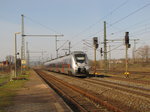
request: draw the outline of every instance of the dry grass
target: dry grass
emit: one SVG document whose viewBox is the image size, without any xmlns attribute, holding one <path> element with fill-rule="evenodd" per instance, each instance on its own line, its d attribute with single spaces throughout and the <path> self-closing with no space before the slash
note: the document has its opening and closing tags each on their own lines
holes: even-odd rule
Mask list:
<svg viewBox="0 0 150 112">
<path fill-rule="evenodd" d="M 150 62 L 148 63 L 131 63 L 131 61 L 128 65 L 128 70 L 132 71 L 143 72 L 150 72 Z M 110 63 L 112 64 L 108 65 L 109 66 L 111 70 L 115 70 L 118 71 L 116 70 L 120 71 L 124 71 L 125 69 L 125 63 Z M 103 69 L 104 69 L 104 64 L 105 63 L 101 62 L 101 65 L 99 61 L 97 61 L 97 68 L 100 69 L 98 68 Z M 94 62 L 92 61 L 90 61 L 90 66 L 93 67 L 94 67 Z"/>
<path fill-rule="evenodd" d="M 5 112 L 5 108 L 6 108 L 11 105 L 12 105 L 12 101 L 14 96 L 17 94 L 17 90 L 23 86 L 26 81 L 27 80 L 15 80 L 13 81 L 9 81 L 7 84 L 0 86 L 0 112 Z M 0 81 L 5 81 L 7 78 L 6 77 L 2 77 Z M 28 77 L 27 75 L 26 77 Z"/>
</svg>

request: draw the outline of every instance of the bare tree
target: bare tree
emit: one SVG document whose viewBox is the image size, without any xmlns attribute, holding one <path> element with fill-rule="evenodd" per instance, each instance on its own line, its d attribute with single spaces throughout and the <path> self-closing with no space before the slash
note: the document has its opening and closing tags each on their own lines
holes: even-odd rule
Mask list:
<svg viewBox="0 0 150 112">
<path fill-rule="evenodd" d="M 6 59 L 10 64 L 14 63 L 14 56 L 10 55 L 9 55 L 5 57 L 7 58 Z"/>
<path fill-rule="evenodd" d="M 138 49 L 136 53 L 137 58 L 142 60 L 144 62 L 149 62 L 150 54 L 150 47 L 147 45 L 144 46 L 139 48 Z"/>
</svg>

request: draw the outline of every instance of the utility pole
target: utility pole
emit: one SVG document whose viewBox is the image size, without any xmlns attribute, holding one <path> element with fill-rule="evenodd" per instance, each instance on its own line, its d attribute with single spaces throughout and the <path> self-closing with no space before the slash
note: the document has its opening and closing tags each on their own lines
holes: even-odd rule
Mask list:
<svg viewBox="0 0 150 112">
<path fill-rule="evenodd" d="M 21 17 L 22 15 L 22 33 L 21 31 L 22 35 L 22 39 L 21 52 L 21 73 L 22 75 L 22 71 L 25 70 L 25 63 L 26 65 L 25 56 L 25 44 L 24 31 L 24 15 L 22 13 Z"/>
<path fill-rule="evenodd" d="M 43 54 L 44 56 L 44 51 L 42 51 L 42 66 L 44 62 Z"/>
<path fill-rule="evenodd" d="M 69 40 L 69 55 L 71 52 L 71 42 Z"/>
<path fill-rule="evenodd" d="M 21 58 L 22 60 L 25 59 L 25 44 L 24 31 L 24 15 L 20 15 L 22 16 L 22 33 L 21 31 L 22 35 L 22 39 L 21 52 Z"/>
<path fill-rule="evenodd" d="M 111 68 L 111 45 L 109 45 L 109 71 Z"/>
<path fill-rule="evenodd" d="M 135 56 L 136 46 L 137 42 L 136 41 L 140 40 L 138 39 L 133 39 L 134 43 L 133 52 L 132 50 L 133 55 L 132 53 L 133 59 L 134 64 L 135 62 Z"/>
<path fill-rule="evenodd" d="M 107 71 L 108 66 L 107 59 L 107 45 L 106 32 L 106 21 L 104 21 L 104 69 L 106 73 Z"/>
<path fill-rule="evenodd" d="M 63 50 L 67 50 L 65 53 L 65 55 L 68 54 L 69 53 L 70 55 L 71 51 L 71 42 L 68 40 L 63 43 L 65 44 L 63 44 L 58 48 L 57 49 L 58 52 L 68 41 L 69 43 L 69 48 L 65 49 L 61 49 Z M 58 39 L 57 41 L 59 41 Z M 68 53 L 66 52 L 68 51 Z M 62 40 L 61 39 L 61 41 L 62 41 Z"/>
<path fill-rule="evenodd" d="M 17 34 L 20 34 L 22 32 L 16 32 L 15 35 L 15 50 L 14 54 L 16 55 L 14 55 L 15 59 L 14 57 L 15 61 L 14 59 L 15 65 L 15 69 L 14 72 L 15 70 L 14 75 L 16 78 L 17 74 L 17 39 L 16 38 Z"/>
<path fill-rule="evenodd" d="M 26 48 L 27 60 L 27 66 L 29 67 L 30 66 L 30 62 L 29 59 L 30 59 L 29 55 L 28 42 L 26 42 Z"/>
<path fill-rule="evenodd" d="M 57 36 L 55 36 L 55 40 L 56 52 L 56 58 L 58 58 L 58 52 L 57 43 L 58 39 L 57 41 Z"/>
<path fill-rule="evenodd" d="M 61 37 L 65 35 L 25 35 L 23 36 L 34 37 L 55 37 L 56 50 L 56 57 L 58 57 L 58 51 L 59 49 L 57 47 L 57 40 L 58 42 L 57 37 Z"/>
<path fill-rule="evenodd" d="M 51 55 L 51 61 L 53 58 L 52 53 Z"/>
<path fill-rule="evenodd" d="M 42 51 L 44 50 L 40 51 L 36 51 L 38 52 L 34 51 L 36 52 L 30 51 L 30 53 L 40 53 L 41 55 L 42 65 L 43 63 L 44 57 L 43 59 L 44 53 L 48 52 L 46 51 Z"/>
<path fill-rule="evenodd" d="M 24 67 L 25 68 L 26 63 L 25 56 L 25 38 L 24 37 L 28 36 L 41 37 L 55 37 L 56 39 L 56 55 L 58 58 L 58 54 L 57 43 L 58 39 L 57 41 L 57 37 L 64 36 L 62 35 L 25 35 L 24 30 L 24 16 L 22 13 L 21 17 L 22 15 L 22 28 L 21 26 L 22 30 L 22 39 L 21 52 L 21 74 Z"/>
</svg>

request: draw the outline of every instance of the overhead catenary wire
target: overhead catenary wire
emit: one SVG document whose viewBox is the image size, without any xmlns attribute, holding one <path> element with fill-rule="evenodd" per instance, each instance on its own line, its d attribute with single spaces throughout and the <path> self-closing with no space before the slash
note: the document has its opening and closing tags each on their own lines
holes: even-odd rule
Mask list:
<svg viewBox="0 0 150 112">
<path fill-rule="evenodd" d="M 134 30 L 140 27 L 137 27 L 138 25 L 145 24 L 143 25 L 141 26 L 145 26 L 145 25 L 146 24 L 147 26 L 147 23 L 145 23 L 142 22 L 149 21 L 150 21 L 150 18 L 143 20 L 139 22 L 132 25 L 129 25 L 128 27 L 121 29 L 119 27 L 119 31 L 116 31 L 110 34 L 107 35 L 109 36 L 113 34 L 114 36 L 114 34 L 126 32 L 124 31 L 128 29 L 129 31 L 129 29 L 133 28 L 135 29 Z M 137 28 L 134 28 L 135 26 Z"/>
<path fill-rule="evenodd" d="M 109 28 L 118 23 L 122 21 L 131 16 L 145 8 L 149 6 L 150 4 L 149 2 L 148 4 L 146 4 L 143 6 L 137 9 L 124 17 L 121 18 L 114 22 L 109 26 L 106 28 Z M 94 25 L 94 24 L 93 23 L 93 25 Z"/>
<path fill-rule="evenodd" d="M 119 19 L 111 24 L 110 24 L 109 28 L 122 21 L 135 14 L 139 12 L 143 9 L 149 6 L 150 6 L 150 3 L 146 4 L 143 6 L 137 9 L 125 16 Z M 117 47 L 123 46 L 121 45 L 119 46 L 115 47 L 117 48 L 111 49 L 113 50 L 119 48 Z M 147 30 L 147 32 L 148 32 L 148 31 Z M 132 35 L 131 34 L 131 36 L 132 36 Z"/>
<path fill-rule="evenodd" d="M 43 24 L 35 20 L 34 20 L 31 18 L 27 16 L 24 16 L 24 17 L 34 23 L 38 24 L 44 28 L 52 31 L 55 33 L 59 34 L 63 34 L 59 32 L 52 28 L 50 28 L 50 27 Z"/>
<path fill-rule="evenodd" d="M 88 36 L 86 37 L 89 37 L 84 39 L 87 39 L 92 38 L 90 37 L 97 35 L 95 34 L 101 33 L 99 31 L 95 33 Z M 78 41 L 72 45 L 72 48 L 74 48 L 77 44 L 78 43 L 82 40 L 80 40 Z M 102 34 L 101 36 L 103 36 Z"/>
<path fill-rule="evenodd" d="M 70 41 L 68 40 L 64 42 L 63 45 L 62 45 L 56 50 L 60 50 L 60 48 L 61 48 L 68 42 Z"/>
<path fill-rule="evenodd" d="M 123 44 L 120 45 L 114 48 L 109 51 L 106 52 L 108 53 L 112 51 L 115 50 L 123 45 Z"/>
<path fill-rule="evenodd" d="M 121 18 L 114 22 L 110 24 L 107 28 L 108 29 L 116 24 L 120 22 L 133 15 L 145 8 L 149 6 L 150 6 L 150 3 L 149 3 L 147 4 L 146 4 L 143 6 L 135 10 L 129 14 Z M 115 33 L 119 33 L 118 32 L 120 33 L 120 31 L 116 32 Z M 122 32 L 124 31 L 123 29 Z M 108 23 L 107 22 L 107 24 L 108 24 Z M 127 29 L 127 28 L 126 27 L 126 29 Z M 114 34 L 114 33 L 113 33 L 113 34 Z"/>
<path fill-rule="evenodd" d="M 150 6 L 150 3 L 146 4 L 143 6 L 139 8 L 125 16 L 112 23 L 111 26 L 112 26 L 120 22 L 133 15 L 145 8 L 149 6 Z"/>
<path fill-rule="evenodd" d="M 122 21 L 130 16 L 131 16 L 136 13 L 149 6 L 150 6 L 150 3 L 149 3 L 147 4 L 146 4 L 143 6 L 137 9 L 126 16 L 120 19 L 119 19 L 113 23 L 111 24 L 109 24 L 111 25 L 106 28 L 109 28 L 118 23 Z M 113 34 L 116 33 L 120 32 L 118 33 L 122 32 L 121 31 L 124 32 L 124 30 L 130 28 L 130 26 L 120 31 L 114 32 Z M 137 22 L 136 24 L 132 25 L 134 26 L 138 24 Z M 145 20 L 144 21 L 145 23 Z M 142 22 L 143 22 L 143 21 L 142 20 Z M 141 22 L 140 21 L 140 23 L 141 23 Z M 107 24 L 108 24 L 108 23 L 107 22 Z"/>
<path fill-rule="evenodd" d="M 99 32 L 95 33 L 95 35 L 98 34 Z M 117 10 L 117 8 L 116 9 L 114 9 L 115 12 Z M 143 9 L 139 9 L 139 11 Z M 129 17 L 128 14 L 127 17 Z M 115 24 L 118 24 L 114 22 Z M 128 0 L 125 0 L 128 1 Z M 144 6 L 147 7 L 147 6 Z M 123 4 L 122 5 L 123 5 Z M 118 8 L 119 8 L 119 7 Z M 135 12 L 136 13 L 136 12 Z M 131 14 L 132 15 L 132 14 Z M 97 23 L 96 23 L 97 24 Z M 93 25 L 94 25 L 94 24 Z M 111 24 L 112 25 L 112 24 Z M 94 35 L 94 34 L 93 35 Z M 76 45 L 77 45 L 77 44 Z"/>
<path fill-rule="evenodd" d="M 113 13 L 119 9 L 123 6 L 127 4 L 129 0 L 126 0 L 124 1 L 118 6 L 106 15 L 101 18 L 96 22 L 90 25 L 86 28 L 80 32 L 73 36 L 72 35 L 72 39 L 76 37 L 77 37 L 90 29 L 101 21 L 105 18 L 109 16 L 109 15 L 113 15 L 111 14 Z"/>
<path fill-rule="evenodd" d="M 113 13 L 119 9 L 121 8 L 129 2 L 127 1 L 129 1 L 131 0 L 127 0 L 123 2 L 119 5 L 119 6 L 112 10 L 108 15 Z"/>
<path fill-rule="evenodd" d="M 150 31 L 150 30 L 148 31 L 144 31 L 140 33 L 130 35 L 132 36 L 132 37 L 140 35 L 141 36 L 143 34 L 149 33 Z"/>
</svg>

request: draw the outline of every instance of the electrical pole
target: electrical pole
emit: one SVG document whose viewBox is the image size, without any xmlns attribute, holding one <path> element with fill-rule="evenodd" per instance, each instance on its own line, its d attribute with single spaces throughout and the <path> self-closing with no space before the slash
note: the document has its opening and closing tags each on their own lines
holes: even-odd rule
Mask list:
<svg viewBox="0 0 150 112">
<path fill-rule="evenodd" d="M 30 65 L 29 59 L 30 59 L 29 55 L 28 42 L 26 42 L 26 48 L 27 60 L 26 58 L 27 62 L 27 66 L 29 67 Z"/>
<path fill-rule="evenodd" d="M 57 43 L 58 39 L 57 41 L 57 36 L 55 36 L 55 40 L 56 52 L 56 58 L 58 58 L 58 52 Z"/>
<path fill-rule="evenodd" d="M 69 55 L 71 52 L 71 42 L 69 40 Z"/>
<path fill-rule="evenodd" d="M 22 39 L 21 52 L 21 73 L 22 75 L 23 71 L 25 71 L 26 60 L 25 59 L 25 44 L 24 31 L 24 15 L 22 13 L 21 17 L 22 15 L 22 28 L 21 26 L 22 30 L 22 33 L 21 31 L 22 35 Z"/>
<path fill-rule="evenodd" d="M 109 71 L 111 68 L 111 45 L 109 45 Z"/>
<path fill-rule="evenodd" d="M 25 53 L 25 38 L 23 37 L 28 36 L 33 36 L 46 37 L 56 37 L 56 55 L 58 58 L 58 54 L 57 43 L 58 39 L 57 41 L 57 37 L 64 36 L 62 35 L 25 35 L 24 30 L 24 16 L 22 13 L 21 17 L 22 15 L 22 28 L 21 26 L 22 30 L 22 33 L 21 31 L 22 35 L 22 39 L 21 52 L 21 74 L 22 72 L 25 68 L 26 66 Z"/>
<path fill-rule="evenodd" d="M 44 56 L 44 51 L 42 51 L 42 66 L 44 61 L 43 54 Z"/>
<path fill-rule="evenodd" d="M 14 77 L 18 76 L 17 75 L 17 44 L 16 39 L 17 41 L 16 36 L 16 32 L 15 35 L 15 58 L 14 63 L 15 61 L 15 67 L 14 72 L 15 70 L 14 74 L 15 73 Z"/>
<path fill-rule="evenodd" d="M 100 69 L 102 69 L 103 64 L 102 66 L 103 61 L 102 63 L 103 60 L 102 58 L 103 54 L 103 51 L 101 47 L 100 50 Z"/>
<path fill-rule="evenodd" d="M 51 55 L 51 61 L 53 58 L 52 53 Z"/>
<path fill-rule="evenodd" d="M 21 60 L 25 59 L 25 44 L 24 31 L 24 15 L 20 15 L 22 16 L 22 33 L 21 31 L 22 35 L 22 39 L 21 52 Z"/>
<path fill-rule="evenodd" d="M 48 52 L 46 51 L 42 51 L 44 50 L 40 51 L 34 51 L 36 52 L 30 51 L 30 55 L 32 53 L 40 53 L 42 55 L 40 56 L 42 61 L 41 62 L 43 65 L 44 60 L 43 56 L 44 58 L 44 53 Z M 39 59 L 40 61 L 40 58 Z"/>
<path fill-rule="evenodd" d="M 17 34 L 20 34 L 20 32 L 16 32 L 15 35 L 15 50 L 14 54 L 16 55 L 14 55 L 15 59 L 14 57 L 15 61 L 14 59 L 15 65 L 15 69 L 14 72 L 15 70 L 14 75 L 16 78 L 17 74 L 17 37 L 16 39 Z"/>
<path fill-rule="evenodd" d="M 33 37 L 55 37 L 56 50 L 56 55 L 58 58 L 58 51 L 59 49 L 57 47 L 57 40 L 58 42 L 57 37 L 61 37 L 65 35 L 25 35 L 23 36 L 27 36 L 30 37 L 28 36 Z"/>
<path fill-rule="evenodd" d="M 106 21 L 104 21 L 104 69 L 106 73 L 107 71 L 108 66 L 107 59 L 107 45 L 106 32 Z"/>
<path fill-rule="evenodd" d="M 24 41 L 25 43 L 24 34 L 24 15 L 23 14 L 21 15 L 22 19 L 21 22 L 22 20 L 21 28 L 22 28 L 21 32 L 22 30 L 21 34 L 22 32 L 22 38 L 21 51 L 21 75 L 22 73 L 23 68 L 22 61 L 23 59 L 24 61 L 24 56 L 25 52 L 24 54 L 25 49 L 24 48 L 25 44 Z"/>
<path fill-rule="evenodd" d="M 135 56 L 136 46 L 137 42 L 136 41 L 140 40 L 138 39 L 133 39 L 134 43 L 133 52 L 132 50 L 133 55 L 132 53 L 133 59 L 134 64 L 135 62 Z"/>
</svg>

